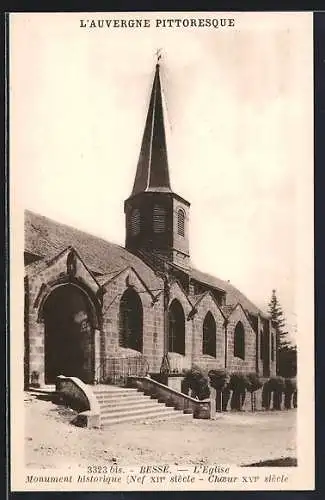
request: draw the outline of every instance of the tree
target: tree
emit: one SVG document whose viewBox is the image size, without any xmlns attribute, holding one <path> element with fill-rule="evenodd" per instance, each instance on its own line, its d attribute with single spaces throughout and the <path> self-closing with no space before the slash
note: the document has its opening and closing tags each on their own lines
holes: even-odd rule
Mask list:
<svg viewBox="0 0 325 500">
<path fill-rule="evenodd" d="M 276 295 L 276 290 L 272 290 L 272 294 L 269 306 L 269 312 L 276 335 L 276 350 L 277 354 L 276 359 L 277 366 L 276 367 L 276 374 L 285 377 L 292 377 L 296 376 L 297 364 L 297 357 L 296 346 L 291 343 L 288 339 L 288 333 L 285 327 L 286 323 L 283 311 Z"/>
</svg>

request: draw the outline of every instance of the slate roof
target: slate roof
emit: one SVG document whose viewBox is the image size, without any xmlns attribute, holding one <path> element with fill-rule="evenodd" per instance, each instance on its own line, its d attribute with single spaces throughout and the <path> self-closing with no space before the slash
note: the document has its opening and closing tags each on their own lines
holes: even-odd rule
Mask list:
<svg viewBox="0 0 325 500">
<path fill-rule="evenodd" d="M 267 317 L 267 315 L 247 298 L 245 295 L 229 282 L 220 279 L 216 277 L 193 268 L 191 271 L 191 277 L 197 281 L 215 288 L 226 292 L 226 304 L 234 306 L 240 302 L 244 309 L 250 313 L 255 315 L 260 314 L 264 317 Z"/>
<path fill-rule="evenodd" d="M 78 252 L 85 263 L 93 273 L 101 273 L 107 281 L 107 275 L 112 277 L 124 269 L 130 266 L 134 267 L 145 282 L 150 283 L 152 288 L 157 289 L 162 288 L 162 280 L 155 274 L 153 270 L 137 257 L 120 246 L 107 241 L 98 237 L 57 222 L 27 210 L 25 212 L 25 251 L 42 257 L 46 260 L 49 260 L 56 256 L 59 252 L 70 246 L 74 247 Z"/>
<path fill-rule="evenodd" d="M 152 290 L 162 290 L 162 281 L 149 266 L 138 257 L 120 246 L 90 234 L 52 220 L 44 216 L 25 210 L 25 251 L 39 256 L 43 259 L 26 266 L 25 271 L 34 271 L 39 268 L 43 268 L 42 262 L 50 260 L 69 246 L 74 247 L 78 252 L 85 263 L 93 273 L 97 274 L 96 278 L 99 283 L 107 281 L 129 266 L 133 267 L 145 282 L 149 284 Z M 243 294 L 231 284 L 216 277 L 192 268 L 190 272 L 191 278 L 210 287 L 226 291 L 226 304 L 234 306 L 240 302 L 245 310 L 254 315 L 259 314 L 266 318 L 266 314 L 256 306 Z"/>
</svg>

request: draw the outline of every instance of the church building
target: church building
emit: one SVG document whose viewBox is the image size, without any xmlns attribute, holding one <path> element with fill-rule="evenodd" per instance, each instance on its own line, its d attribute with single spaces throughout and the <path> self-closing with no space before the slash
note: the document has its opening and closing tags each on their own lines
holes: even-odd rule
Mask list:
<svg viewBox="0 0 325 500">
<path fill-rule="evenodd" d="M 116 383 L 128 374 L 148 374 L 153 377 L 163 374 L 173 376 L 180 375 L 194 364 L 206 369 L 225 369 L 230 372 L 254 372 L 265 377 L 275 374 L 276 356 L 275 335 L 270 318 L 230 283 L 204 273 L 192 266 L 189 248 L 190 202 L 172 190 L 170 181 L 159 64 L 157 63 L 132 193 L 124 203 L 126 230 L 125 248 L 29 211 L 25 211 L 25 239 L 24 260 L 25 264 L 24 365 L 25 388 L 37 380 L 40 385 L 53 384 L 58 375 L 75 376 L 87 383 Z"/>
</svg>

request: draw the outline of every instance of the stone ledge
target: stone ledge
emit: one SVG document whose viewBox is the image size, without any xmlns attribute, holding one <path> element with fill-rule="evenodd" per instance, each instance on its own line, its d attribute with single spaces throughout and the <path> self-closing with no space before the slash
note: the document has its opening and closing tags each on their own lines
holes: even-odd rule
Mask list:
<svg viewBox="0 0 325 500">
<path fill-rule="evenodd" d="M 78 414 L 72 422 L 75 425 L 80 427 L 93 428 L 100 428 L 100 414 L 95 413 L 89 410 L 88 410 Z"/>
<path fill-rule="evenodd" d="M 59 374 L 56 381 L 56 392 L 57 396 L 70 405 L 74 409 L 80 412 L 74 420 L 75 425 L 79 425 L 83 427 L 100 427 L 100 407 L 96 397 L 91 387 L 83 382 L 78 377 L 67 377 Z"/>
</svg>

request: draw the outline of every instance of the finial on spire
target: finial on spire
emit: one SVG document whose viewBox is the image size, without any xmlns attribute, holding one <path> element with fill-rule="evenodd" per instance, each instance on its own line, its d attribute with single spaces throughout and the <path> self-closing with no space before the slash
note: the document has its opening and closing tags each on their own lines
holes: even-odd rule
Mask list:
<svg viewBox="0 0 325 500">
<path fill-rule="evenodd" d="M 162 49 L 160 48 L 156 50 L 155 54 L 157 59 L 156 64 L 159 65 L 159 62 L 161 58 L 161 53 Z"/>
</svg>

